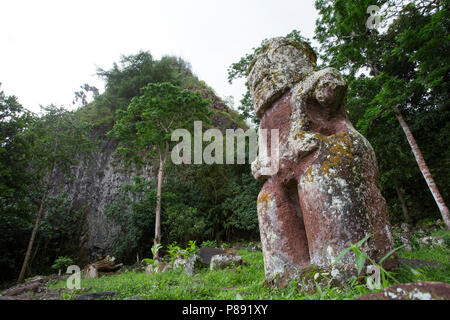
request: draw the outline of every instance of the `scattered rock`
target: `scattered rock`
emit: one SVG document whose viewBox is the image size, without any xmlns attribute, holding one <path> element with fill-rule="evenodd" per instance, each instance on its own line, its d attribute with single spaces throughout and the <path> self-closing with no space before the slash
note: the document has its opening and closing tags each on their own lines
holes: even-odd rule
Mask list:
<svg viewBox="0 0 450 320">
<path fill-rule="evenodd" d="M 76 297 L 72 300 L 98 300 L 96 299 L 106 300 L 106 298 L 111 298 L 117 295 L 117 292 L 109 291 L 105 292 L 98 292 L 83 294 Z"/>
<path fill-rule="evenodd" d="M 222 254 L 214 255 L 211 260 L 210 265 L 210 271 L 224 269 L 228 267 L 236 267 L 240 265 L 243 265 L 244 263 L 241 256 L 235 254 L 225 253 L 226 254 Z"/>
<path fill-rule="evenodd" d="M 129 270 L 133 270 L 137 272 L 141 272 L 145 271 L 148 264 L 144 261 L 141 261 L 137 262 L 130 267 Z"/>
<path fill-rule="evenodd" d="M 191 276 L 197 271 L 207 266 L 198 254 L 194 254 L 188 258 L 184 266 L 184 272 L 189 275 Z"/>
<path fill-rule="evenodd" d="M 404 247 L 405 250 L 412 251 L 411 240 L 411 231 L 410 226 L 406 223 L 402 223 L 400 227 L 400 231 L 398 232 L 398 236 L 401 243 Z"/>
<path fill-rule="evenodd" d="M 321 267 L 314 265 L 311 266 L 299 271 L 297 277 L 299 290 L 310 294 L 316 292 L 318 286 L 323 289 L 330 287 L 344 287 L 350 278 L 357 275 L 355 268 L 351 266 L 344 266 L 340 265 Z M 274 284 L 279 287 L 285 287 L 288 285 L 287 281 Z M 360 275 L 361 279 L 364 275 Z"/>
<path fill-rule="evenodd" d="M 105 259 L 95 262 L 85 267 L 83 271 L 86 277 L 89 278 L 98 278 L 99 274 L 99 272 L 108 272 L 108 273 L 117 271 L 123 267 L 123 263 L 117 264 L 115 262 L 115 258 L 113 257 L 107 256 Z"/>
<path fill-rule="evenodd" d="M 153 274 L 154 272 L 154 268 L 153 264 L 148 264 L 145 268 L 145 272 L 148 274 Z"/>
<path fill-rule="evenodd" d="M 402 231 L 402 232 L 409 233 L 411 232 L 409 224 L 405 223 L 402 223 L 400 226 L 400 227 Z"/>
<path fill-rule="evenodd" d="M 24 283 L 20 284 L 3 291 L 2 293 L 4 296 L 0 297 L 0 300 L 61 300 L 58 291 L 54 290 L 50 290 L 46 288 L 45 284 L 50 280 L 58 279 L 61 277 L 55 276 L 49 276 L 47 277 L 37 276 Z"/>
<path fill-rule="evenodd" d="M 200 256 L 202 260 L 205 264 L 209 265 L 211 261 L 211 258 L 215 255 L 221 254 L 225 253 L 225 250 L 218 248 L 207 247 L 203 248 L 200 248 L 199 253 Z"/>
<path fill-rule="evenodd" d="M 389 287 L 379 292 L 367 294 L 357 298 L 356 300 L 450 300 L 450 285 L 445 283 L 437 282 L 418 282 L 416 283 L 412 283 L 400 284 Z"/>
<path fill-rule="evenodd" d="M 156 273 L 162 273 L 168 271 L 172 269 L 171 265 L 162 261 L 158 261 L 157 264 L 156 271 L 155 269 Z"/>
<path fill-rule="evenodd" d="M 158 273 L 163 273 L 173 268 L 168 264 L 162 261 L 156 261 L 154 266 L 153 264 L 148 264 L 145 269 L 145 272 L 149 274 Z"/>
<path fill-rule="evenodd" d="M 86 271 L 85 272 L 85 277 L 93 279 L 98 278 L 98 272 L 96 268 L 94 266 L 90 265 L 91 266 L 88 266 Z"/>
<path fill-rule="evenodd" d="M 446 246 L 445 241 L 442 237 L 434 236 L 426 236 L 428 237 L 421 238 L 419 241 L 419 242 L 422 247 L 426 247 L 429 246 L 433 248 L 443 248 Z"/>
<path fill-rule="evenodd" d="M 252 244 L 248 245 L 246 249 L 251 252 L 257 252 L 262 251 L 262 247 L 260 243 L 256 244 Z"/>
<path fill-rule="evenodd" d="M 17 296 L 27 292 L 33 292 L 35 293 L 42 292 L 46 289 L 44 285 L 46 281 L 45 278 L 44 278 L 40 276 L 36 276 L 25 283 L 20 284 L 10 288 L 1 293 L 5 296 Z"/>
<path fill-rule="evenodd" d="M 184 268 L 185 264 L 186 266 L 187 260 L 183 258 L 178 258 L 174 261 L 173 266 L 174 269 Z"/>
</svg>

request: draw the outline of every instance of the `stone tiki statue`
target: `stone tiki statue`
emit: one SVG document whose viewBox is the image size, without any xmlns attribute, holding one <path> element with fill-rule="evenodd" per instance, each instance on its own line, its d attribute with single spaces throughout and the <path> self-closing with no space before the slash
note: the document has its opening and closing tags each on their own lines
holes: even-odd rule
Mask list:
<svg viewBox="0 0 450 320">
<path fill-rule="evenodd" d="M 378 261 L 395 247 L 385 201 L 377 186 L 378 167 L 373 149 L 367 140 L 354 129 L 347 116 L 345 107 L 347 84 L 337 69 L 329 68 L 317 71 L 315 54 L 308 44 L 293 41 L 286 38 L 275 38 L 267 42 L 256 54 L 249 68 L 249 82 L 257 117 L 261 119 L 260 129 L 279 129 L 278 171 L 270 176 L 266 174 L 267 163 L 259 156 L 252 164 L 252 173 L 256 179 L 266 181 L 259 195 L 257 206 L 265 269 L 266 280 L 285 279 L 308 266 L 330 267 L 341 251 L 348 247 L 349 242 L 356 243 L 367 235 L 373 234 L 362 248 L 373 260 Z M 355 265 L 355 254 L 349 253 L 339 260 L 338 265 Z M 267 139 L 267 149 L 271 152 L 271 139 Z"/>
</svg>

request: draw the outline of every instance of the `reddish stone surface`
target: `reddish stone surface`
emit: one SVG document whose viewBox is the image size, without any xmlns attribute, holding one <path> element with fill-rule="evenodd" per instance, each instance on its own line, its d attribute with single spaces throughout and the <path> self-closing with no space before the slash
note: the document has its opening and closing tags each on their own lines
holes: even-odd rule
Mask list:
<svg viewBox="0 0 450 320">
<path fill-rule="evenodd" d="M 260 129 L 269 129 L 267 144 L 270 155 L 270 130 L 279 129 L 279 171 L 271 176 L 261 174 L 262 162 L 258 157 L 252 165 L 253 175 L 260 180 L 266 180 L 258 199 L 258 215 L 265 266 L 266 278 L 270 280 L 276 277 L 283 278 L 313 264 L 322 267 L 332 266 L 338 254 L 352 243 L 356 243 L 370 233 L 374 235 L 361 247 L 376 262 L 395 247 L 385 201 L 377 187 L 378 171 L 375 154 L 369 142 L 356 131 L 348 119 L 345 108 L 346 82 L 337 70 L 330 68 L 318 71 L 308 70 L 311 64 L 302 63 L 308 67 L 297 82 L 287 77 L 279 77 L 276 64 L 269 69 L 277 75 L 272 77 L 263 70 L 251 70 L 252 77 L 249 82 L 252 93 L 259 93 L 255 98 L 261 120 Z M 287 70 L 290 56 L 274 58 L 274 55 L 292 54 L 293 47 L 283 51 L 282 46 L 291 46 L 279 38 L 268 42 L 266 49 L 255 57 L 265 62 L 252 64 L 265 67 L 271 62 L 283 61 L 282 70 Z M 351 252 L 338 261 L 340 265 L 354 264 L 356 258 Z M 386 267 L 395 263 L 395 259 L 387 259 Z M 297 48 L 295 59 L 301 56 L 301 50 Z M 267 79 L 273 79 L 274 85 L 268 86 Z M 258 81 L 258 74 L 264 77 L 265 81 Z M 277 92 L 276 88 L 283 88 L 283 93 Z M 296 67 L 303 64 L 291 63 Z M 303 59 L 308 60 L 306 52 Z"/>
</svg>

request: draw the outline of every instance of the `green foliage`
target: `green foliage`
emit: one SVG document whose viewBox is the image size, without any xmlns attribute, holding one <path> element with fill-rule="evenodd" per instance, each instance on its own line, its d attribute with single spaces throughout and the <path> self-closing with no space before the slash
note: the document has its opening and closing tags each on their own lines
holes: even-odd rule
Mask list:
<svg viewBox="0 0 450 320">
<path fill-rule="evenodd" d="M 151 125 L 165 117 L 171 121 L 175 113 L 180 120 L 172 127 L 191 129 L 193 120 L 202 120 L 205 128 L 211 127 L 209 117 L 224 117 L 232 125 L 246 126 L 232 110 L 226 111 L 212 89 L 191 73 L 189 64 L 178 58 L 166 56 L 157 61 L 147 52 L 141 52 L 136 55 L 125 56 L 109 70 L 98 70 L 98 75 L 105 80 L 105 92 L 100 94 L 95 87 L 85 83 L 75 95 L 75 103 L 82 106 L 73 113 L 54 106 L 44 107 L 42 115 L 34 115 L 22 107 L 15 98 L 0 94 L 1 117 L 0 130 L 2 146 L 0 153 L 0 256 L 1 280 L 15 276 L 23 257 L 43 193 L 61 182 L 71 183 L 71 167 L 81 160 L 88 164 L 90 151 L 96 150 L 95 144 L 116 143 L 110 137 L 121 139 L 120 150 L 127 160 L 154 165 L 155 152 L 161 143 L 170 142 L 170 135 Z M 218 240 L 251 230 L 244 235 L 256 239 L 259 235 L 252 222 L 250 229 L 236 223 L 240 214 L 247 217 L 251 214 L 249 210 L 235 202 L 222 209 L 224 199 L 234 197 L 238 187 L 228 195 L 230 184 L 250 171 L 249 166 L 190 166 L 186 171 L 184 166 L 176 166 L 167 161 L 164 172 L 165 176 L 161 212 L 163 244 L 177 241 L 184 247 L 190 239 L 200 241 L 214 237 Z M 106 212 L 112 224 L 118 227 L 117 236 L 112 240 L 113 254 L 123 262 L 133 262 L 136 256 L 146 256 L 151 252 L 156 202 L 156 182 L 137 178 L 129 184 L 124 186 L 115 202 L 106 204 Z M 74 207 L 65 194 L 56 194 L 46 200 L 50 204 L 44 206 L 44 218 L 40 224 L 32 253 L 33 263 L 32 272 L 51 272 L 50 267 L 57 256 L 68 255 L 77 258 L 79 240 L 87 209 L 78 205 Z M 149 134 L 145 137 L 137 134 L 141 139 L 129 144 L 127 140 L 135 128 Z M 117 131 L 106 138 L 106 133 L 112 129 L 117 119 Z M 214 100 L 213 113 L 209 112 L 211 105 L 202 95 Z M 124 114 L 129 115 L 130 123 L 120 122 Z M 243 196 L 240 202 L 246 203 Z M 132 111 L 143 111 L 136 114 Z"/>
<path fill-rule="evenodd" d="M 155 261 L 154 259 L 146 258 L 141 261 L 143 261 L 150 265 L 154 265 Z"/>
<path fill-rule="evenodd" d="M 133 98 L 141 95 L 141 89 L 151 83 L 159 83 L 168 82 L 174 85 L 185 88 L 204 84 L 194 76 L 188 63 L 180 58 L 169 56 L 164 56 L 159 60 L 155 60 L 149 52 L 142 51 L 134 55 L 122 56 L 119 63 L 115 63 L 111 69 L 107 70 L 99 68 L 96 75 L 105 80 L 105 92 L 100 95 L 94 95 L 94 101 L 80 109 L 79 112 L 82 116 L 98 127 L 106 125 L 109 129 L 114 123 L 116 110 L 126 109 Z M 83 93 L 77 92 L 76 97 L 84 97 Z M 92 87 L 84 85 L 84 89 Z"/>
<path fill-rule="evenodd" d="M 148 240 L 153 238 L 156 198 L 155 181 L 147 181 L 139 177 L 134 177 L 132 183 L 122 186 L 120 194 L 116 200 L 105 207 L 105 213 L 118 228 L 115 238 L 113 240 L 113 254 L 122 261 L 131 261 L 136 257 L 136 253 L 140 256 L 145 256 L 151 252 L 152 243 Z M 176 200 L 176 195 L 169 193 L 163 193 L 162 196 L 163 211 L 164 206 Z"/>
<path fill-rule="evenodd" d="M 0 136 L 2 147 L 0 154 L 0 218 L 1 226 L 0 247 L 2 251 L 0 265 L 4 271 L 0 277 L 11 275 L 23 261 L 23 257 L 34 221 L 36 212 L 45 193 L 53 186 L 55 173 L 59 173 L 61 177 L 68 177 L 70 170 L 70 166 L 76 163 L 80 157 L 92 150 L 93 146 L 92 140 L 88 136 L 89 126 L 78 118 L 74 113 L 52 106 L 42 108 L 43 113 L 40 117 L 27 111 L 20 105 L 15 97 L 8 97 L 0 91 Z M 66 250 L 67 246 L 55 248 L 53 243 L 40 240 L 53 237 L 52 232 L 45 229 L 56 222 L 50 222 L 57 207 L 47 207 L 44 202 L 45 217 L 39 226 L 38 239 L 41 231 L 48 233 L 39 240 L 35 241 L 36 247 L 32 253 L 32 257 L 39 261 L 36 266 L 39 271 L 45 263 L 47 269 L 56 257 Z M 69 206 L 67 204 L 64 213 L 60 219 L 58 243 L 65 238 L 61 235 L 73 234 L 70 228 L 79 227 L 78 223 L 71 226 L 64 225 Z M 39 245 L 43 245 L 48 255 L 42 260 L 37 250 Z"/>
<path fill-rule="evenodd" d="M 33 136 L 29 134 L 27 129 L 34 120 L 33 115 L 20 104 L 15 96 L 8 96 L 0 89 L 0 210 L 0 271 L 0 282 L 14 275 L 15 270 L 23 257 L 23 249 L 26 245 L 26 239 L 31 232 L 33 215 L 36 205 L 31 196 L 33 186 L 38 178 L 24 168 L 29 168 L 33 145 Z"/>
<path fill-rule="evenodd" d="M 240 179 L 237 179 L 231 182 L 228 187 L 228 192 L 229 196 L 225 199 L 222 205 L 222 209 L 226 217 L 224 225 L 226 230 L 231 230 L 236 229 L 240 230 L 257 232 L 259 229 L 256 207 L 257 197 L 261 187 L 261 183 L 255 180 L 251 173 L 247 173 L 242 175 Z"/>
<path fill-rule="evenodd" d="M 31 175 L 25 169 L 28 165 L 33 141 L 33 137 L 26 132 L 26 129 L 33 120 L 32 114 L 22 107 L 15 96 L 6 96 L 4 92 L 0 90 L 0 189 L 0 193 L 1 197 L 9 197 L 24 191 L 24 187 L 32 181 Z M 2 209 L 7 204 L 2 201 L 2 203 Z"/>
<path fill-rule="evenodd" d="M 65 270 L 70 266 L 74 264 L 72 258 L 65 256 L 61 256 L 57 258 L 52 266 L 52 269 L 57 270 Z"/>
<path fill-rule="evenodd" d="M 41 107 L 44 113 L 39 119 L 34 122 L 30 129 L 35 139 L 33 149 L 32 166 L 37 175 L 47 180 L 43 184 L 49 187 L 53 181 L 53 170 L 56 169 L 66 175 L 70 173 L 70 166 L 76 164 L 80 155 L 86 155 L 94 149 L 94 145 L 92 139 L 88 136 L 91 125 L 83 121 L 73 112 L 68 111 L 65 109 L 51 105 L 46 107 Z"/>
<path fill-rule="evenodd" d="M 175 240 L 174 242 L 168 245 L 167 248 L 168 253 L 170 258 L 170 262 L 172 263 L 176 260 L 180 253 L 181 249 L 181 247 L 177 245 L 177 243 Z"/>
<path fill-rule="evenodd" d="M 143 161 L 142 154 L 148 155 L 153 153 L 157 154 L 165 160 L 172 144 L 171 137 L 172 131 L 178 128 L 193 129 L 193 124 L 194 120 L 200 120 L 205 122 L 209 122 L 208 118 L 210 101 L 203 98 L 199 92 L 195 92 L 177 87 L 167 82 L 158 84 L 150 84 L 141 90 L 141 96 L 133 98 L 130 104 L 126 110 L 119 110 L 117 114 L 118 118 L 113 128 L 108 135 L 112 136 L 119 139 L 120 143 L 119 147 L 117 151 L 125 156 L 125 159 L 139 161 Z"/>
<path fill-rule="evenodd" d="M 168 233 L 163 237 L 170 240 L 180 241 L 180 243 L 187 243 L 189 239 L 195 239 L 201 237 L 206 228 L 206 222 L 204 218 L 200 216 L 197 209 L 181 203 L 171 203 L 165 210 L 165 219 L 163 223 L 163 227 Z"/>
<path fill-rule="evenodd" d="M 419 267 L 413 268 L 402 264 L 402 266 L 398 273 L 397 279 L 401 282 L 432 281 L 444 282 L 445 283 L 450 283 L 450 258 L 449 260 L 450 251 L 447 243 L 447 248 L 416 248 L 412 251 L 403 250 L 399 252 L 399 257 L 407 259 L 418 260 L 430 262 L 430 266 Z M 431 235 L 440 236 L 447 240 L 450 238 L 450 231 L 446 230 L 440 230 L 442 231 L 435 232 Z"/>
<path fill-rule="evenodd" d="M 387 271 L 382 267 L 382 263 L 388 258 L 392 256 L 396 251 L 400 250 L 403 246 L 394 249 L 387 253 L 380 261 L 376 262 L 368 256 L 365 252 L 361 250 L 361 246 L 373 235 L 369 234 L 361 240 L 354 244 L 350 244 L 350 246 L 342 251 L 336 258 L 334 263 L 336 263 L 346 254 L 351 250 L 355 255 L 355 266 L 359 277 L 367 261 L 369 261 L 372 265 L 380 269 L 381 283 L 382 287 L 385 288 L 392 284 L 388 281 L 391 280 L 395 283 L 399 282 Z"/>
<path fill-rule="evenodd" d="M 183 255 L 185 259 L 187 259 L 191 256 L 197 253 L 199 249 L 198 248 L 195 241 L 190 240 L 188 243 L 188 245 L 184 250 Z"/>
<path fill-rule="evenodd" d="M 207 247 L 211 247 L 213 248 L 217 247 L 217 245 L 216 241 L 206 240 L 207 241 L 202 241 L 201 245 L 199 246 L 203 248 Z"/>
<path fill-rule="evenodd" d="M 46 216 L 41 220 L 35 242 L 36 246 L 35 258 L 33 264 L 36 271 L 46 272 L 50 271 L 48 267 L 54 262 L 57 257 L 63 256 L 69 256 L 76 258 L 83 233 L 85 232 L 86 213 L 88 213 L 84 207 L 78 208 L 73 206 L 66 193 L 62 193 L 58 195 L 48 197 L 46 203 L 45 208 Z"/>
<path fill-rule="evenodd" d="M 98 98 L 101 102 L 107 104 L 114 111 L 125 107 L 130 103 L 131 99 L 140 95 L 140 89 L 151 83 L 158 83 L 169 82 L 176 86 L 182 86 L 186 83 L 197 83 L 191 71 L 188 63 L 179 58 L 168 56 L 164 56 L 159 60 L 155 60 L 150 53 L 142 51 L 135 55 L 122 56 L 119 64 L 114 63 L 113 68 L 109 70 L 98 69 L 97 75 L 104 79 L 107 83 L 105 94 Z"/>
<path fill-rule="evenodd" d="M 83 289 L 90 287 L 89 291 L 96 292 L 112 291 L 120 293 L 113 299 L 122 299 L 136 296 L 145 300 L 233 300 L 240 297 L 245 300 L 349 300 L 374 291 L 368 289 L 365 283 L 360 283 L 357 279 L 352 279 L 348 286 L 323 288 L 313 293 L 305 293 L 298 289 L 298 280 L 293 279 L 285 289 L 272 288 L 268 286 L 263 286 L 264 276 L 264 266 L 262 252 L 249 252 L 241 249 L 239 253 L 247 264 L 240 269 L 230 269 L 210 271 L 206 269 L 201 270 L 195 278 L 187 275 L 181 270 L 172 270 L 162 273 L 151 274 L 130 272 L 94 279 L 83 278 L 81 284 Z M 406 267 L 402 267 L 395 276 L 402 284 L 419 280 L 428 281 L 443 281 L 448 283 L 448 267 L 428 268 L 425 272 L 421 272 L 420 278 L 412 273 Z M 441 262 L 444 258 L 448 266 L 449 256 L 448 250 L 439 252 Z M 51 289 L 61 288 L 65 287 L 65 281 L 50 285 Z M 427 258 L 432 260 L 436 255 L 427 257 L 418 250 L 415 257 Z M 401 256 L 407 251 L 400 251 Z M 73 295 L 66 298 L 72 299 Z"/>
<path fill-rule="evenodd" d="M 224 250 L 225 249 L 229 248 L 230 246 L 228 243 L 224 242 L 221 244 L 221 246 Z"/>
<path fill-rule="evenodd" d="M 159 243 L 152 245 L 151 251 L 153 255 L 155 261 L 155 258 L 157 255 L 160 249 L 164 247 Z"/>
<path fill-rule="evenodd" d="M 256 240 L 260 237 L 255 203 L 262 184 L 254 179 L 251 174 L 249 165 L 235 165 L 231 166 L 221 165 L 168 165 L 166 190 L 178 195 L 179 202 L 188 207 L 196 209 L 195 214 L 187 215 L 190 211 L 178 210 L 178 216 L 174 213 L 170 220 L 179 223 L 181 227 L 177 227 L 172 224 L 165 226 L 172 234 L 171 241 L 176 240 L 185 244 L 190 239 L 196 239 L 200 244 L 202 240 L 215 239 L 217 243 L 221 240 L 229 241 L 240 237 L 249 240 Z M 188 235 L 182 237 L 183 228 Z M 174 228 L 180 232 L 173 232 Z"/>
<path fill-rule="evenodd" d="M 434 177 L 440 191 L 444 198 L 450 193 L 447 182 L 450 177 L 448 140 L 450 119 L 448 78 L 450 62 L 447 52 L 450 42 L 448 38 L 449 4 L 444 1 L 433 1 L 425 2 L 417 0 L 397 1 L 386 0 L 372 1 L 349 1 L 341 0 L 333 1 L 317 0 L 316 5 L 319 15 L 316 25 L 316 38 L 320 44 L 320 55 L 325 65 L 337 68 L 347 75 L 348 88 L 347 105 L 350 119 L 357 129 L 366 136 L 374 148 L 376 153 L 380 171 L 380 188 L 388 203 L 393 222 L 399 222 L 405 219 L 398 199 L 397 188 L 403 193 L 412 223 L 426 217 L 439 218 L 439 212 L 419 169 L 403 132 L 391 108 L 397 105 L 410 128 Z M 369 16 L 366 11 L 369 5 L 382 6 L 380 31 L 366 29 L 366 22 Z"/>
</svg>

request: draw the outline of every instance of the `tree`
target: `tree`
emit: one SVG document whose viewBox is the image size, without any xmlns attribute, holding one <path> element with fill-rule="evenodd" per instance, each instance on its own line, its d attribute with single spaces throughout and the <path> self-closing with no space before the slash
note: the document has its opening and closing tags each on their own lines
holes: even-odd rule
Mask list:
<svg viewBox="0 0 450 320">
<path fill-rule="evenodd" d="M 43 107 L 45 114 L 40 118 L 35 120 L 33 124 L 30 128 L 31 133 L 34 137 L 34 141 L 30 166 L 31 171 L 40 178 L 39 184 L 41 188 L 41 198 L 33 229 L 28 244 L 23 263 L 18 280 L 18 283 L 22 282 L 31 257 L 31 253 L 36 236 L 43 213 L 48 195 L 55 181 L 56 174 L 60 173 L 64 175 L 70 174 L 70 166 L 76 163 L 83 154 L 87 154 L 92 148 L 92 141 L 88 138 L 89 126 L 78 119 L 73 113 L 54 106 Z"/>
<path fill-rule="evenodd" d="M 100 106 L 105 106 L 114 112 L 119 109 L 123 109 L 128 106 L 132 98 L 139 96 L 142 88 L 146 86 L 150 83 L 158 83 L 169 82 L 174 85 L 184 87 L 191 82 L 197 83 L 200 81 L 192 74 L 189 64 L 180 58 L 169 56 L 164 56 L 159 60 L 155 60 L 149 52 L 142 51 L 134 55 L 123 55 L 120 60 L 119 64 L 114 63 L 113 68 L 109 70 L 97 69 L 97 75 L 106 81 L 105 92 L 94 101 Z"/>
<path fill-rule="evenodd" d="M 27 130 L 33 119 L 32 115 L 20 104 L 15 96 L 8 96 L 0 89 L 0 209 L 0 268 L 1 272 L 0 281 L 10 277 L 16 277 L 16 268 L 19 260 L 23 258 L 18 252 L 17 248 L 21 248 L 27 244 L 22 240 L 29 234 L 34 206 L 30 196 L 30 186 L 34 185 L 35 177 L 26 169 L 29 165 L 32 149 L 33 139 Z"/>
<path fill-rule="evenodd" d="M 428 168 L 410 129 L 403 118 L 402 114 L 409 114 L 417 124 L 419 116 L 423 117 L 427 114 L 438 112 L 447 117 L 449 87 L 448 82 L 450 63 L 448 55 L 449 5 L 444 1 L 392 1 L 388 0 L 374 1 L 365 0 L 354 2 L 339 0 L 334 1 L 316 0 L 316 6 L 320 15 L 316 25 L 316 38 L 321 44 L 321 58 L 327 63 L 348 73 L 350 92 L 354 87 L 363 86 L 370 89 L 365 110 L 361 110 L 361 104 L 349 102 L 349 111 L 360 114 L 358 126 L 365 133 L 375 134 L 386 137 L 391 133 L 381 124 L 396 118 L 403 129 L 421 171 L 436 201 L 446 225 L 450 228 L 449 212 Z M 365 28 L 368 17 L 367 8 L 374 3 L 383 9 L 385 32 Z M 371 75 L 367 76 L 365 70 L 369 70 Z M 361 97 L 353 97 L 361 101 Z"/>
<path fill-rule="evenodd" d="M 31 150 L 32 138 L 26 133 L 26 129 L 32 120 L 32 116 L 17 100 L 16 96 L 6 96 L 3 91 L 0 91 L 0 143 L 1 147 L 0 152 L 0 194 L 3 196 L 14 195 L 15 192 L 30 183 L 31 175 L 23 169 L 27 166 Z"/>
<path fill-rule="evenodd" d="M 159 165 L 157 183 L 157 197 L 155 213 L 155 230 L 154 245 L 161 244 L 161 197 L 163 178 L 163 171 L 171 149 L 171 134 L 173 130 L 180 128 L 192 130 L 194 119 L 209 122 L 208 118 L 210 101 L 203 98 L 200 93 L 184 89 L 166 82 L 166 83 L 149 84 L 141 90 L 141 96 L 133 98 L 130 104 L 126 110 L 119 110 L 117 114 L 118 119 L 109 134 L 119 140 L 118 152 L 123 154 L 125 158 L 141 163 L 150 164 L 151 158 L 156 156 Z"/>
</svg>

